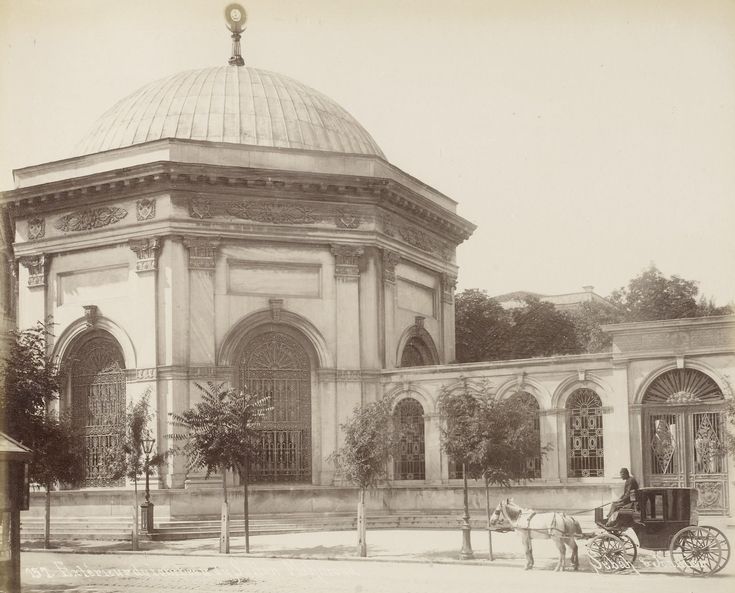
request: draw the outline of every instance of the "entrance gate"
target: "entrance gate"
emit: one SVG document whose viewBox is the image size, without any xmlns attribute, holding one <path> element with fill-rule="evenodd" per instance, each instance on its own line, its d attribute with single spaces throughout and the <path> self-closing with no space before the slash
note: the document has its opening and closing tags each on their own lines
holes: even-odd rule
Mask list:
<svg viewBox="0 0 735 593">
<path fill-rule="evenodd" d="M 711 514 L 724 514 L 728 512 L 728 486 L 727 461 L 724 449 L 725 428 L 724 423 L 724 397 L 715 382 L 705 374 L 691 369 L 676 369 L 663 374 L 654 381 L 644 395 L 644 459 L 645 483 L 649 486 L 667 486 L 696 487 L 699 492 L 698 504 L 700 512 Z"/>
</svg>

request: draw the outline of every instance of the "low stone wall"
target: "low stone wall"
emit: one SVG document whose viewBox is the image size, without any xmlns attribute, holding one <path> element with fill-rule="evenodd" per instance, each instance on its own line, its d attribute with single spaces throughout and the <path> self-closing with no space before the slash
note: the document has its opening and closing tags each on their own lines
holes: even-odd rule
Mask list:
<svg viewBox="0 0 735 593">
<path fill-rule="evenodd" d="M 355 510 L 358 492 L 353 487 L 323 487 L 295 485 L 291 486 L 255 486 L 250 488 L 249 508 L 252 514 L 273 515 L 295 513 L 351 512 Z M 548 509 L 574 511 L 589 509 L 606 503 L 620 495 L 621 484 L 595 483 L 591 484 L 537 484 L 490 489 L 490 502 L 493 509 L 501 498 L 511 497 L 522 506 L 542 510 Z M 463 495 L 461 481 L 447 485 L 400 485 L 382 486 L 369 492 L 366 501 L 369 510 L 393 513 L 443 511 L 462 508 Z M 130 515 L 134 497 L 132 490 L 83 490 L 52 492 L 52 514 L 57 517 L 103 516 L 118 517 Z M 153 490 L 150 499 L 156 506 L 156 519 L 184 520 L 217 518 L 220 513 L 222 494 L 220 487 Z M 485 489 L 482 484 L 471 480 L 469 490 L 469 505 L 475 512 L 486 509 Z M 242 514 L 242 489 L 232 486 L 228 491 L 232 515 Z M 44 492 L 36 492 L 31 495 L 30 515 L 42 515 L 44 511 Z M 144 500 L 139 492 L 139 503 Z"/>
</svg>

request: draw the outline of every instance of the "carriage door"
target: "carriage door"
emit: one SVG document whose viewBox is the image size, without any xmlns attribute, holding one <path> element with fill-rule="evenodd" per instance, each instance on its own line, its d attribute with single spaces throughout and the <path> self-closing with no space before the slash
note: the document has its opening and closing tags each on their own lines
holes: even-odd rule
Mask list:
<svg viewBox="0 0 735 593">
<path fill-rule="evenodd" d="M 269 396 L 272 410 L 262 423 L 261 436 L 262 456 L 251 470 L 251 480 L 259 482 L 311 482 L 311 397 L 310 362 L 305 350 L 292 336 L 281 332 L 268 332 L 249 340 L 241 356 L 239 370 L 240 385 L 251 392 Z"/>
<path fill-rule="evenodd" d="M 696 487 L 699 492 L 699 511 L 708 514 L 724 514 L 728 512 L 727 489 L 727 468 L 724 450 L 724 430 L 723 395 L 713 380 L 701 372 L 690 369 L 678 369 L 664 373 L 653 382 L 644 395 L 644 454 L 645 486 L 665 486 Z"/>
</svg>

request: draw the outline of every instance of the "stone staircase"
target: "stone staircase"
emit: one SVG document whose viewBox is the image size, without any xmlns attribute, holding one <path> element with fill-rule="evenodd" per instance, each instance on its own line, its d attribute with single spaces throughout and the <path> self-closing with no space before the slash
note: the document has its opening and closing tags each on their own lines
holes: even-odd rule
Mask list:
<svg viewBox="0 0 735 593">
<path fill-rule="evenodd" d="M 329 513 L 296 513 L 250 516 L 250 534 L 257 535 L 325 531 L 356 530 L 356 513 Z M 133 521 L 126 517 L 103 516 L 80 517 L 60 517 L 55 519 L 52 515 L 51 533 L 52 539 L 130 540 Z M 368 511 L 367 522 L 368 529 L 459 529 L 461 522 L 461 510 L 445 510 L 389 512 Z M 198 520 L 174 520 L 164 517 L 156 521 L 156 529 L 146 536 L 152 541 L 168 541 L 220 537 L 220 519 Z M 43 516 L 21 517 L 21 538 L 26 541 L 43 538 Z M 230 523 L 231 536 L 244 536 L 244 521 L 236 516 Z M 474 513 L 470 522 L 472 529 L 482 529 L 486 527 L 485 515 Z M 584 532 L 596 529 L 591 517 L 579 516 Z"/>
</svg>

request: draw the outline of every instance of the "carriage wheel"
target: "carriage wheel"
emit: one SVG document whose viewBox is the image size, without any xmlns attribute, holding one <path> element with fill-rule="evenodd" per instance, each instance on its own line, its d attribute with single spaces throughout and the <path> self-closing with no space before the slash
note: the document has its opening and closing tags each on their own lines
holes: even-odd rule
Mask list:
<svg viewBox="0 0 735 593">
<path fill-rule="evenodd" d="M 632 565 L 636 561 L 637 557 L 638 549 L 636 544 L 631 537 L 626 534 L 622 533 L 617 535 L 623 543 L 625 555 L 626 560 Z"/>
<path fill-rule="evenodd" d="M 695 576 L 706 576 L 720 571 L 728 562 L 730 555 L 730 545 L 725 535 L 718 529 L 708 526 L 688 526 L 676 533 L 672 539 L 669 550 L 673 563 L 680 572 Z"/>
<path fill-rule="evenodd" d="M 610 533 L 603 533 L 593 538 L 587 546 L 587 552 L 594 569 L 597 571 L 609 573 L 630 569 L 637 553 L 634 542 L 624 535 L 633 547 L 633 557 L 629 556 L 630 548 L 626 549 L 626 542 L 622 538 Z"/>
</svg>

